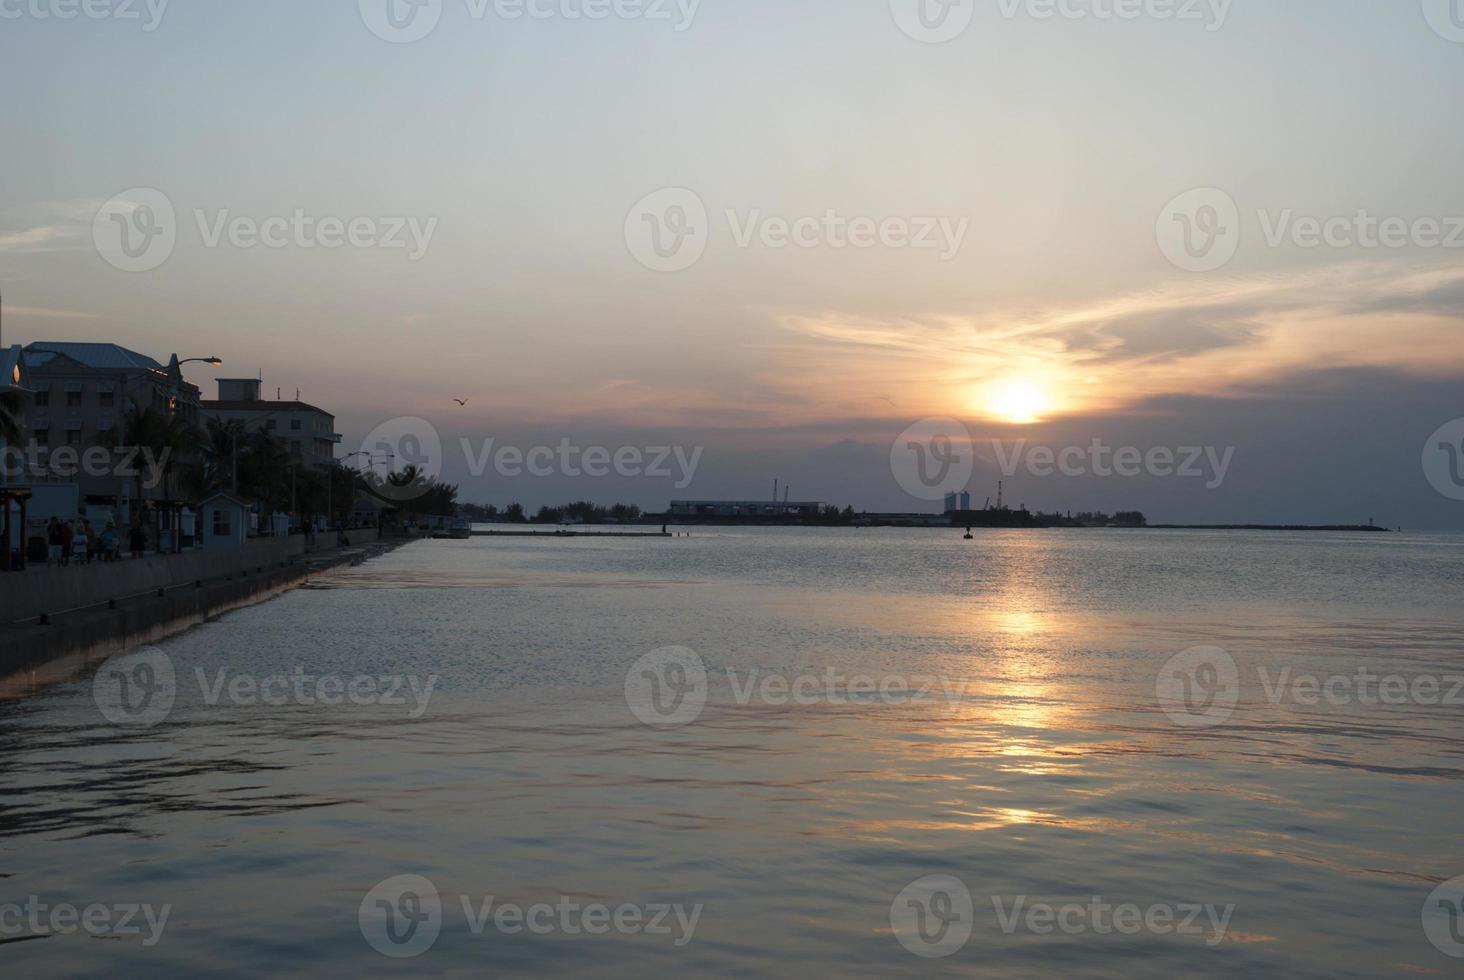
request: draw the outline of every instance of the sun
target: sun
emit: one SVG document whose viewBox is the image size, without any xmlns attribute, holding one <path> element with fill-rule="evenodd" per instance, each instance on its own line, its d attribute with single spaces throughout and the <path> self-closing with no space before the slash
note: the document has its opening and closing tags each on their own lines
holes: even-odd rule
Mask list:
<svg viewBox="0 0 1464 980">
<path fill-rule="evenodd" d="M 1041 387 L 1033 382 L 1025 380 L 1013 380 L 996 385 L 990 390 L 987 400 L 987 410 L 995 417 L 1007 423 L 1025 425 L 1040 422 L 1053 406 L 1051 400 Z"/>
</svg>

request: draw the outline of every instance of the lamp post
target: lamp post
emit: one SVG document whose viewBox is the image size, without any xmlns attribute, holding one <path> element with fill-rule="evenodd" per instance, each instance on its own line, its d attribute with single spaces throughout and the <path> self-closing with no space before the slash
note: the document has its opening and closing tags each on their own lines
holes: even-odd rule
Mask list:
<svg viewBox="0 0 1464 980">
<path fill-rule="evenodd" d="M 327 508 L 328 514 L 333 521 L 333 490 L 335 474 L 335 464 L 341 464 L 343 468 L 346 462 L 356 457 L 365 457 L 370 458 L 372 454 L 365 450 L 351 453 L 333 462 L 333 466 L 328 481 L 328 499 Z"/>
<path fill-rule="evenodd" d="M 214 367 L 222 366 L 223 360 L 216 356 L 181 358 L 175 352 L 171 357 L 167 371 L 169 386 L 168 408 L 167 414 L 170 420 L 176 415 L 183 382 L 181 366 L 188 363 L 205 363 Z M 179 532 L 182 527 L 174 528 L 174 520 L 170 518 L 169 523 L 170 546 L 169 551 L 175 554 L 182 550 Z M 181 508 L 169 508 L 171 514 L 175 516 L 181 513 Z M 164 501 L 170 505 L 173 501 Z M 192 420 L 196 425 L 196 418 Z"/>
</svg>

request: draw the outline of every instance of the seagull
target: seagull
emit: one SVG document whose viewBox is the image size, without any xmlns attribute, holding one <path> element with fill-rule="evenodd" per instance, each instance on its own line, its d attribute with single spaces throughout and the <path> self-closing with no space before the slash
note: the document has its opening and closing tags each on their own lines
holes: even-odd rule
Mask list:
<svg viewBox="0 0 1464 980">
<path fill-rule="evenodd" d="M 461 407 L 466 407 L 469 401 L 462 399 L 454 398 L 453 400 Z"/>
</svg>

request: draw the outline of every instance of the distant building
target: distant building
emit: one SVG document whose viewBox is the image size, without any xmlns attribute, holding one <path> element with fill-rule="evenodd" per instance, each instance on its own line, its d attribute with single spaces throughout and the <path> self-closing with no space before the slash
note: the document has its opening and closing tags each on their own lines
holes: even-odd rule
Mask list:
<svg viewBox="0 0 1464 980">
<path fill-rule="evenodd" d="M 944 514 L 971 511 L 971 494 L 965 491 L 957 493 L 950 493 L 945 496 L 944 503 Z"/>
<path fill-rule="evenodd" d="M 197 386 L 185 382 L 176 363 L 166 367 L 153 358 L 113 343 L 35 342 L 23 348 L 23 367 L 32 394 L 26 418 L 29 456 L 39 465 L 32 475 L 44 482 L 65 471 L 64 479 L 78 483 L 83 504 L 114 508 L 117 520 L 124 525 L 130 518 L 130 506 L 140 490 L 143 500 L 162 500 L 164 487 L 141 485 L 133 472 L 137 467 L 124 450 L 126 413 L 152 406 L 198 424 L 200 392 Z M 98 467 L 82 460 L 100 458 L 94 449 L 105 450 L 110 463 Z"/>
<path fill-rule="evenodd" d="M 242 422 L 246 430 L 265 432 L 281 441 L 295 459 L 323 467 L 331 466 L 335 460 L 336 447 L 343 437 L 335 431 L 335 417 L 314 405 L 299 401 L 265 401 L 259 396 L 262 383 L 259 379 L 218 379 L 218 399 L 202 402 L 203 415 L 225 422 L 235 421 Z"/>
<path fill-rule="evenodd" d="M 674 516 L 709 517 L 817 517 L 825 505 L 821 502 L 753 501 L 671 501 L 670 514 Z"/>
</svg>

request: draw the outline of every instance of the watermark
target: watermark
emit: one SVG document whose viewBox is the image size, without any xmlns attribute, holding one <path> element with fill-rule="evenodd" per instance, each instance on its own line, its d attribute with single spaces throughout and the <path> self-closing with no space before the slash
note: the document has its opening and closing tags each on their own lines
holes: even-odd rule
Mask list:
<svg viewBox="0 0 1464 980">
<path fill-rule="evenodd" d="M 461 437 L 458 441 L 463 466 L 474 479 L 491 474 L 507 479 L 566 477 L 573 479 L 627 478 L 672 480 L 677 491 L 692 486 L 706 448 L 671 445 L 612 446 L 581 444 L 567 436 L 552 444 L 516 445 L 502 442 L 496 437 Z M 387 464 L 387 474 L 371 480 L 372 492 L 385 499 L 400 502 L 419 498 L 430 491 L 443 472 L 447 453 L 437 427 L 421 417 L 398 417 L 381 423 L 363 438 L 356 456 L 366 457 L 365 471 L 369 476 L 377 465 Z"/>
<path fill-rule="evenodd" d="M 974 474 L 975 456 L 971 435 L 965 425 L 956 419 L 936 417 L 922 420 L 906 428 L 895 440 L 890 449 L 890 469 L 900 487 L 912 497 L 927 501 L 940 501 L 949 493 L 968 488 Z"/>
<path fill-rule="evenodd" d="M 464 11 L 471 21 L 480 22 L 492 17 L 505 22 L 558 20 L 567 22 L 617 20 L 669 24 L 675 33 L 685 32 L 693 26 L 702 0 L 461 0 Z M 440 24 L 447 6 L 446 0 L 359 0 L 359 11 L 363 23 L 378 38 L 396 44 L 414 43 L 431 35 Z"/>
<path fill-rule="evenodd" d="M 404 252 L 407 261 L 416 262 L 426 256 L 438 227 L 438 219 L 406 215 L 358 215 L 346 217 L 314 214 L 300 207 L 287 214 L 256 216 L 234 214 L 230 209 L 193 209 L 192 216 L 201 247 L 212 250 L 227 247 L 245 251 L 257 249 L 338 250 L 344 248 Z M 174 254 L 181 228 L 173 201 L 156 188 L 132 188 L 109 200 L 98 211 L 93 222 L 93 244 L 103 260 L 124 272 L 148 272 L 159 268 Z"/>
<path fill-rule="evenodd" d="M 160 26 L 171 0 L 0 0 L 0 20 L 32 19 L 39 21 L 71 21 L 79 18 L 96 21 L 106 20 L 141 24 L 142 32 L 151 33 Z"/>
<path fill-rule="evenodd" d="M 1003 20 L 1131 22 L 1143 20 L 1168 21 L 1201 24 L 1207 32 L 1217 32 L 1226 24 L 1233 0 L 996 0 L 996 12 Z M 976 6 L 975 0 L 890 0 L 891 13 L 899 29 L 912 39 L 929 44 L 945 43 L 964 34 L 973 23 Z"/>
<path fill-rule="evenodd" d="M 1464 875 L 1439 884 L 1427 898 L 1421 912 L 1423 930 L 1431 944 L 1443 954 L 1456 959 L 1464 959 Z"/>
<path fill-rule="evenodd" d="M 1184 651 L 1169 659 L 1160 670 L 1156 682 L 1156 693 L 1160 707 L 1175 724 L 1188 728 L 1206 728 L 1224 724 L 1232 715 L 1240 699 L 1240 677 L 1237 665 L 1229 653 L 1219 647 L 1201 646 Z"/>
<path fill-rule="evenodd" d="M 358 925 L 364 938 L 373 949 L 385 956 L 398 959 L 412 958 L 428 951 L 436 942 L 443 924 L 443 909 L 440 896 L 434 884 L 424 876 L 407 874 L 393 877 L 376 884 L 364 897 L 358 909 Z"/>
<path fill-rule="evenodd" d="M 389 501 L 399 503 L 418 499 L 429 493 L 442 474 L 444 459 L 443 443 L 437 428 L 428 420 L 414 416 L 391 418 L 376 426 L 362 439 L 356 456 L 365 457 L 364 466 L 371 493 Z M 375 468 L 380 463 L 387 468 L 386 474 L 378 479 Z"/>
<path fill-rule="evenodd" d="M 1360 665 L 1350 673 L 1335 672 L 1323 675 L 1296 671 L 1288 666 L 1273 673 L 1264 666 L 1257 666 L 1257 676 L 1267 701 L 1274 705 L 1286 703 L 1308 706 L 1316 705 L 1377 707 L 1382 706 L 1464 706 L 1464 674 L 1422 674 L 1406 676 L 1400 674 L 1375 672 L 1366 665 Z"/>
<path fill-rule="evenodd" d="M 1277 668 L 1255 665 L 1252 692 L 1258 692 L 1267 704 L 1279 705 L 1381 708 L 1405 706 L 1464 706 L 1464 673 L 1398 673 L 1361 664 L 1348 671 L 1317 673 L 1299 671 L 1291 666 Z M 1155 685 L 1160 706 L 1175 723 L 1191 729 L 1221 726 L 1233 716 L 1242 696 L 1243 676 L 1231 654 L 1219 647 L 1197 647 L 1172 657 L 1160 670 Z"/>
<path fill-rule="evenodd" d="M 1435 216 L 1409 217 L 1377 215 L 1364 208 L 1349 213 L 1328 215 L 1299 214 L 1294 208 L 1257 209 L 1255 223 L 1266 248 L 1357 250 L 1444 250 L 1464 248 L 1464 216 Z M 1155 228 L 1160 250 L 1173 265 L 1190 272 L 1212 272 L 1224 267 L 1236 256 L 1245 235 L 1241 210 L 1230 194 L 1217 188 L 1200 188 L 1175 197 L 1161 213 Z"/>
<path fill-rule="evenodd" d="M 1008 479 L 1023 471 L 1032 477 L 1090 477 L 1132 479 L 1142 477 L 1192 479 L 1204 479 L 1206 489 L 1215 490 L 1223 485 L 1236 452 L 1235 446 L 1226 448 L 1191 446 L 1170 447 L 1158 446 L 1143 449 L 1132 446 L 1111 447 L 1096 437 L 1088 446 L 1055 447 L 1048 445 L 1029 445 L 1027 440 L 1017 440 L 1010 444 L 994 439 L 990 441 L 1000 469 Z"/>
<path fill-rule="evenodd" d="M 142 946 L 150 948 L 156 946 L 161 940 L 172 910 L 172 904 L 157 906 L 145 903 L 94 903 L 83 906 L 67 903 L 48 903 L 33 894 L 23 903 L 0 903 L 0 937 L 9 942 L 19 937 L 28 938 L 62 935 L 84 934 L 90 937 L 112 939 L 141 937 Z"/>
<path fill-rule="evenodd" d="M 104 203 L 94 217 L 92 232 L 94 246 L 105 261 L 123 272 L 145 272 L 157 269 L 167 261 L 177 244 L 178 224 L 175 209 L 168 196 L 155 188 L 138 187 L 124 191 Z"/>
<path fill-rule="evenodd" d="M 890 921 L 892 932 L 905 949 L 919 957 L 931 959 L 948 957 L 961 950 L 969 942 L 974 926 L 974 904 L 970 891 L 960 879 L 949 875 L 930 875 L 922 878 L 905 887 L 896 897 L 890 908 Z"/>
<path fill-rule="evenodd" d="M 769 214 L 758 208 L 725 210 L 724 217 L 728 239 L 738 249 L 863 250 L 876 249 L 934 251 L 940 261 L 950 261 L 960 253 L 970 226 L 970 217 L 903 215 L 877 217 L 847 214 L 831 207 L 820 214 L 783 215 Z M 668 188 L 654 192 L 636 203 L 627 216 L 624 229 L 626 243 L 632 256 L 646 268 L 659 272 L 679 272 L 694 266 L 703 256 L 716 229 L 701 197 L 686 188 Z"/>
<path fill-rule="evenodd" d="M 1209 903 L 1156 903 L 1145 905 L 1128 902 L 1114 902 L 1101 896 L 1093 896 L 1084 901 L 1053 903 L 1030 900 L 1025 894 L 1008 898 L 993 895 L 991 899 L 1000 930 L 1007 935 L 1024 932 L 1036 935 L 1172 935 L 1201 938 L 1207 946 L 1217 946 L 1224 942 L 1236 907 L 1233 903 L 1220 906 Z"/>
<path fill-rule="evenodd" d="M 499 476 L 507 478 L 559 476 L 598 479 L 609 477 L 675 479 L 675 488 L 681 490 L 691 486 L 704 453 L 704 447 L 662 446 L 582 447 L 565 437 L 555 447 L 544 444 L 524 448 L 510 445 L 500 445 L 492 438 L 481 440 L 476 447 L 467 437 L 460 440 L 469 472 L 473 477 L 481 477 L 491 470 Z"/>
<path fill-rule="evenodd" d="M 756 669 L 741 671 L 732 667 L 710 672 L 696 652 L 684 647 L 667 647 L 648 654 L 632 664 L 625 677 L 625 698 L 633 714 L 647 726 L 658 728 L 680 728 L 697 720 L 706 706 L 712 682 L 725 679 L 733 702 L 744 707 L 754 704 L 770 707 L 842 706 L 852 704 L 908 705 L 941 698 L 953 704 L 965 696 L 968 683 L 937 675 L 888 673 L 872 674 L 845 671 L 833 666 L 794 673 Z"/>
<path fill-rule="evenodd" d="M 1445 424 L 1430 436 L 1422 450 L 1422 467 L 1428 482 L 1438 493 L 1452 500 L 1464 501 L 1464 418 L 1459 418 Z"/>
<path fill-rule="evenodd" d="M 627 671 L 624 684 L 625 699 L 634 716 L 649 727 L 664 729 L 683 727 L 699 718 L 706 704 L 709 691 L 708 673 L 700 656 L 693 650 L 683 647 L 664 647 L 642 656 Z"/>
<path fill-rule="evenodd" d="M 1185 271 L 1201 273 L 1214 271 L 1228 264 L 1238 252 L 1241 240 L 1241 224 L 1239 207 L 1229 193 L 1213 188 L 1199 188 L 1181 194 L 1170 201 L 1156 218 L 1156 238 L 1161 252 L 1173 265 Z"/>
<path fill-rule="evenodd" d="M 368 250 L 403 250 L 408 262 L 418 262 L 426 255 L 439 223 L 436 217 L 424 219 L 410 215 L 340 217 L 315 215 L 297 207 L 288 215 L 273 215 L 260 218 L 234 214 L 227 208 L 210 212 L 195 208 L 193 214 L 204 248 L 215 249 L 225 245 L 242 250 L 261 248 L 276 250 L 291 248 L 303 250 L 323 249 L 329 251 L 345 248 Z"/>
<path fill-rule="evenodd" d="M 157 451 L 149 447 L 117 447 L 60 445 L 56 446 L 43 445 L 33 439 L 21 445 L 7 445 L 0 449 L 0 476 L 12 481 L 31 477 L 70 480 L 80 476 L 137 480 L 145 491 L 161 486 L 168 472 L 173 453 L 169 446 Z"/>
<path fill-rule="evenodd" d="M 1420 0 L 1425 19 L 1434 32 L 1447 41 L 1464 44 L 1464 0 Z"/>
<path fill-rule="evenodd" d="M 964 34 L 974 20 L 975 0 L 890 0 L 891 13 L 899 29 L 912 39 L 929 44 L 936 44 L 948 42 Z"/>
<path fill-rule="evenodd" d="M 176 673 L 172 659 L 159 648 L 149 647 L 134 652 L 115 655 L 102 664 L 93 678 L 93 699 L 103 717 L 116 725 L 146 728 L 161 724 L 171 712 L 178 693 Z"/>
<path fill-rule="evenodd" d="M 101 666 L 93 680 L 93 699 L 102 715 L 113 724 L 139 728 L 155 727 L 167 720 L 181 692 L 183 681 L 190 680 L 197 685 L 199 703 L 209 707 L 379 707 L 402 708 L 409 719 L 417 720 L 426 713 L 440 676 L 312 673 L 300 666 L 288 671 L 265 674 L 240 672 L 224 668 L 209 671 L 197 666 L 181 679 L 172 658 L 159 648 L 148 648 L 112 657 Z"/>
<path fill-rule="evenodd" d="M 700 903 L 689 906 L 683 903 L 611 904 L 579 901 L 562 894 L 555 901 L 524 904 L 501 901 L 495 896 L 458 895 L 456 901 L 468 934 L 481 937 L 486 934 L 549 936 L 612 935 L 664 937 L 676 948 L 683 948 L 693 940 L 705 907 Z M 446 908 L 434 883 L 420 875 L 400 875 L 381 882 L 369 891 L 358 908 L 358 924 L 369 946 L 386 956 L 399 959 L 416 957 L 430 950 L 439 937 L 446 919 Z"/>
<path fill-rule="evenodd" d="M 1038 21 L 1061 20 L 1076 21 L 1080 20 L 1129 22 L 1142 20 L 1171 21 L 1201 24 L 1207 32 L 1220 31 L 1227 21 L 1234 0 L 996 0 L 1001 18 L 1009 20 L 1024 18 Z"/>
<path fill-rule="evenodd" d="M 1236 905 L 1219 906 L 1209 903 L 1152 903 L 1116 902 L 1098 895 L 1079 901 L 1056 902 L 1036 901 L 1026 895 L 991 895 L 990 899 L 995 922 L 1001 933 L 1009 936 L 1024 932 L 1035 935 L 1174 935 L 1200 938 L 1211 947 L 1224 943 Z M 889 910 L 892 931 L 905 950 L 924 958 L 947 958 L 963 949 L 970 942 L 978 909 L 969 889 L 961 879 L 950 875 L 929 875 L 909 884 L 897 895 Z"/>
<path fill-rule="evenodd" d="M 633 206 L 627 215 L 624 226 L 624 239 L 631 254 L 640 264 L 653 271 L 670 273 L 688 270 L 703 257 L 710 241 L 711 225 L 707 208 L 698 194 L 685 188 L 665 188 L 644 197 Z"/>
</svg>

